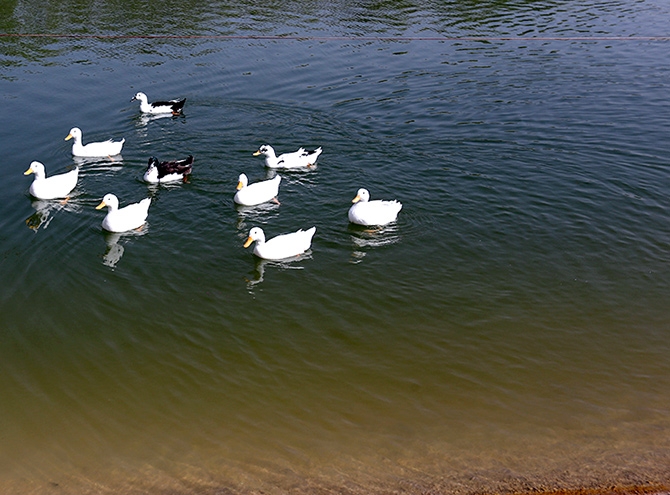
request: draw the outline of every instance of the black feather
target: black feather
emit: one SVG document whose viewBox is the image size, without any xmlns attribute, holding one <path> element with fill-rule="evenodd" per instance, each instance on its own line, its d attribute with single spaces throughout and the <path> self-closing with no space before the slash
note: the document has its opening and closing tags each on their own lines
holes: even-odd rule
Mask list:
<svg viewBox="0 0 670 495">
<path fill-rule="evenodd" d="M 184 97 L 183 99 L 164 101 L 157 101 L 149 104 L 153 107 L 168 106 L 172 108 L 173 113 L 180 113 L 183 109 L 186 100 Z"/>
<path fill-rule="evenodd" d="M 188 157 L 182 160 L 168 161 L 160 162 L 154 157 L 149 158 L 149 168 L 153 165 L 158 169 L 158 178 L 160 179 L 168 175 L 175 174 L 187 175 L 191 173 L 194 160 L 194 156 L 190 155 Z"/>
</svg>

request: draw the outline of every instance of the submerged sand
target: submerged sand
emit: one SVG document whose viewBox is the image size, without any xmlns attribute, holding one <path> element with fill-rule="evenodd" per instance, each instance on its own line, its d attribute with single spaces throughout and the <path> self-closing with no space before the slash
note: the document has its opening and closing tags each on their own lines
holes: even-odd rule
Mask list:
<svg viewBox="0 0 670 495">
<path fill-rule="evenodd" d="M 173 462 L 135 467 L 117 465 L 111 469 L 90 471 L 79 469 L 69 473 L 52 473 L 48 476 L 0 478 L 0 493 L 19 495 L 29 494 L 90 495 L 97 494 L 152 495 L 373 495 L 400 494 L 410 495 L 449 494 L 455 495 L 522 494 L 575 495 L 618 495 L 647 494 L 670 495 L 670 451 L 660 450 L 641 454 L 603 453 L 598 456 L 558 461 L 540 456 L 531 459 L 512 456 L 495 460 L 464 456 L 447 458 L 439 456 L 420 459 L 378 459 L 384 466 L 384 472 L 379 471 L 381 465 L 350 458 L 336 461 L 329 465 L 316 465 L 308 460 L 292 465 L 277 459 L 242 459 L 236 464 L 228 462 L 215 468 L 207 459 L 196 465 L 188 458 L 181 464 Z"/>
</svg>

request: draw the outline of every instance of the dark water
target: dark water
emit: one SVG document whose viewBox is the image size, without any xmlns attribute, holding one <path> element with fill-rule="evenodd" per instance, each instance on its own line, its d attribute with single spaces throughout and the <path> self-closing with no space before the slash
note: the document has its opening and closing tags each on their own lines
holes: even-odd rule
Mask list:
<svg viewBox="0 0 670 495">
<path fill-rule="evenodd" d="M 670 352 L 669 94 L 668 4 L 653 2 L 389 2 L 374 4 L 300 2 L 248 3 L 197 2 L 60 4 L 3 3 L 1 33 L 81 35 L 77 37 L 1 36 L 0 99 L 2 104 L 0 192 L 0 492 L 15 493 L 238 493 L 380 492 L 441 488 L 449 492 L 631 482 L 670 481 L 667 471 L 670 436 Z M 122 159 L 83 162 L 78 186 L 68 203 L 31 201 L 24 172 L 32 160 L 44 161 L 48 175 L 74 166 L 66 136 L 74 125 L 84 129 L 84 142 L 125 137 Z M 232 201 L 238 175 L 244 171 L 252 182 L 266 177 L 262 159 L 251 155 L 264 142 L 282 151 L 322 146 L 324 150 L 314 171 L 282 173 L 281 204 L 241 210 Z M 310 254 L 290 263 L 261 263 L 242 245 L 251 227 L 262 226 L 268 236 L 314 225 L 318 228 Z M 99 228 L 104 213 L 93 209 L 109 191 L 126 203 L 152 197 L 148 224 L 139 234 L 107 235 Z M 373 197 L 403 201 L 399 222 L 375 231 L 348 226 L 346 211 L 359 186 L 369 188 Z M 141 180 L 148 157 L 179 158 L 194 154 L 195 168 L 189 183 L 148 188 Z M 184 116 L 143 119 L 131 97 L 140 90 L 153 99 L 187 97 Z"/>
</svg>

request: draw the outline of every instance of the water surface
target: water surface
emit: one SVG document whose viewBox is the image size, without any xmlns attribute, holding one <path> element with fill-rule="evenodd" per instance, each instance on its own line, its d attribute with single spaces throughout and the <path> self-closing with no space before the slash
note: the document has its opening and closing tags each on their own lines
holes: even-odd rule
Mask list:
<svg viewBox="0 0 670 495">
<path fill-rule="evenodd" d="M 392 490 L 465 492 L 668 482 L 669 324 L 668 129 L 668 39 L 666 21 L 669 9 L 661 2 L 472 2 L 367 4 L 283 2 L 277 4 L 169 2 L 159 8 L 122 1 L 85 7 L 73 2 L 51 7 L 16 1 L 5 5 L 0 28 L 4 34 L 77 34 L 81 37 L 1 37 L 0 89 L 3 111 L 0 204 L 0 313 L 0 491 L 11 493 L 237 493 L 388 492 Z M 125 137 L 122 158 L 82 162 L 80 183 L 68 203 L 31 201 L 24 172 L 32 160 L 44 161 L 48 175 L 77 165 L 64 138 L 74 125 L 84 129 L 84 142 Z M 254 181 L 268 176 L 261 159 L 251 155 L 264 142 L 282 151 L 322 146 L 324 151 L 315 170 L 283 173 L 279 205 L 237 210 L 231 198 L 240 172 Z M 297 261 L 264 264 L 242 247 L 251 226 L 262 226 L 268 236 L 316 225 L 312 251 Z M 152 197 L 149 222 L 141 232 L 112 236 L 101 231 L 102 212 L 93 209 L 109 191 L 126 203 Z M 374 198 L 399 199 L 404 205 L 398 222 L 380 230 L 349 226 L 346 212 L 359 186 L 368 188 Z M 148 157 L 179 158 L 191 153 L 197 161 L 189 183 L 150 188 L 141 181 Z M 187 97 L 184 116 L 146 119 L 129 99 L 140 90 L 152 99 Z"/>
</svg>

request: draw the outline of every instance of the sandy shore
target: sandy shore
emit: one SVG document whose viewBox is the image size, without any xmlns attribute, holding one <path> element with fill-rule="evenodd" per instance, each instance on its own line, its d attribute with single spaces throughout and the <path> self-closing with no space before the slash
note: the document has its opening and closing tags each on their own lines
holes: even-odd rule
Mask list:
<svg viewBox="0 0 670 495">
<path fill-rule="evenodd" d="M 670 495 L 670 484 L 619 485 L 568 489 L 554 489 L 547 487 L 528 488 L 523 491 L 509 490 L 504 488 L 481 491 L 464 488 L 456 489 L 443 486 L 431 485 L 405 480 L 394 486 L 385 483 L 374 486 L 356 486 L 348 483 L 341 486 L 324 486 L 318 483 L 313 484 L 309 482 L 298 485 L 263 489 L 223 486 L 213 486 L 196 482 L 181 482 L 179 487 L 131 487 L 127 485 L 125 489 L 97 486 L 80 487 L 74 491 L 57 483 L 53 483 L 11 493 L 18 495 L 27 494 L 51 494 L 75 493 L 82 495 L 121 493 L 125 495 L 263 495 L 273 494 L 324 495 L 368 495 L 372 494 L 399 495 L 445 495 L 449 494 L 494 495 Z"/>
<path fill-rule="evenodd" d="M 192 472 L 185 476 L 177 478 L 154 472 L 152 476 L 139 476 L 106 484 L 87 476 L 68 477 L 57 481 L 36 480 L 0 485 L 0 492 L 15 495 L 105 495 L 109 494 L 138 495 L 443 495 L 663 495 L 670 495 L 670 467 L 657 467 L 655 474 L 651 472 L 640 473 L 631 471 L 617 478 L 604 478 L 578 481 L 572 473 L 566 472 L 554 478 L 536 477 L 501 476 L 501 472 L 446 476 L 440 479 L 416 472 L 407 477 L 392 476 L 386 479 L 370 479 L 366 476 L 352 476 L 341 472 L 338 480 L 330 473 L 325 477 L 305 477 L 293 472 L 267 473 L 264 480 L 251 475 L 248 479 L 222 479 L 215 475 L 210 477 L 201 472 L 195 479 Z"/>
<path fill-rule="evenodd" d="M 63 464 L 54 465 L 53 469 L 23 464 L 15 469 L 3 470 L 0 465 L 0 495 L 299 495 L 632 495 L 670 495 L 670 451 L 663 440 L 656 448 L 604 452 L 596 448 L 587 456 L 579 456 L 573 448 L 563 453 L 551 451 L 544 455 L 539 451 L 530 452 L 515 445 L 495 456 L 441 454 L 433 449 L 423 455 L 389 456 L 378 452 L 374 458 L 340 453 L 318 461 L 312 457 L 287 459 L 277 455 L 258 456 L 238 451 L 233 458 L 220 458 L 215 455 L 180 456 L 139 463 L 116 462 L 70 465 L 70 470 Z"/>
</svg>

